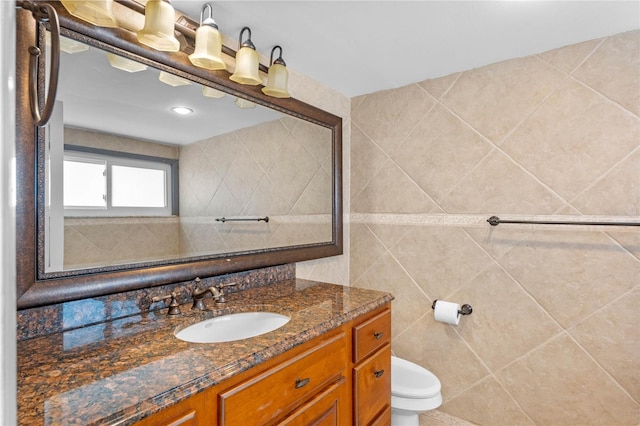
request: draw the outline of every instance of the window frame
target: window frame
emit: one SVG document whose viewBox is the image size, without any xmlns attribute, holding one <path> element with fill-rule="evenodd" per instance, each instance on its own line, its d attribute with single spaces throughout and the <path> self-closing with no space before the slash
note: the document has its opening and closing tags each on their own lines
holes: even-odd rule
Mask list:
<svg viewBox="0 0 640 426">
<path fill-rule="evenodd" d="M 147 168 L 166 171 L 166 197 L 168 205 L 164 207 L 112 207 L 111 202 L 111 177 L 107 171 L 107 208 L 64 208 L 64 217 L 163 217 L 178 216 L 179 208 L 179 202 L 178 159 L 151 156 L 75 145 L 65 144 L 63 156 L 77 157 L 92 160 L 106 161 L 108 170 L 112 165 L 141 168 Z"/>
</svg>

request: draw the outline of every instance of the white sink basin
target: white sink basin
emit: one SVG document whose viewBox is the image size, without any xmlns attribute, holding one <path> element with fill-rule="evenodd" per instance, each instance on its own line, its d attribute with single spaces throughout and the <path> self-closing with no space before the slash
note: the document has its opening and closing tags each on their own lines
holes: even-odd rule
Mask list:
<svg viewBox="0 0 640 426">
<path fill-rule="evenodd" d="M 281 327 L 290 321 L 290 317 L 281 314 L 269 312 L 248 312 L 224 315 L 202 321 L 187 327 L 175 333 L 176 337 L 184 341 L 196 343 L 215 343 L 239 340 L 256 336 L 272 331 Z"/>
</svg>

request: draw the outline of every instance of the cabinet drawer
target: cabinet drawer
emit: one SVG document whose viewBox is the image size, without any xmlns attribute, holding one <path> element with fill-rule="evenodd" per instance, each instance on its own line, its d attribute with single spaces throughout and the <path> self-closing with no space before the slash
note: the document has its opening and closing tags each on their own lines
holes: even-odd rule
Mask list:
<svg viewBox="0 0 640 426">
<path fill-rule="evenodd" d="M 316 397 L 295 411 L 295 412 L 277 425 L 282 426 L 306 426 L 310 425 L 319 426 L 336 426 L 341 424 L 341 418 L 346 407 L 344 407 L 346 395 L 346 378 L 342 379 L 331 385 Z"/>
<path fill-rule="evenodd" d="M 391 310 L 386 310 L 381 313 L 366 321 L 358 325 L 353 328 L 353 362 L 357 363 L 390 341 L 391 333 Z"/>
<path fill-rule="evenodd" d="M 363 426 L 368 424 L 390 404 L 391 392 L 391 352 L 390 345 L 388 344 L 371 357 L 354 368 L 354 424 Z"/>
<path fill-rule="evenodd" d="M 218 395 L 220 425 L 233 426 L 259 425 L 266 424 L 281 417 L 310 398 L 329 384 L 338 380 L 343 374 L 346 355 L 345 335 L 342 333 L 319 343 L 313 348 L 283 362 L 277 366 Z"/>
</svg>

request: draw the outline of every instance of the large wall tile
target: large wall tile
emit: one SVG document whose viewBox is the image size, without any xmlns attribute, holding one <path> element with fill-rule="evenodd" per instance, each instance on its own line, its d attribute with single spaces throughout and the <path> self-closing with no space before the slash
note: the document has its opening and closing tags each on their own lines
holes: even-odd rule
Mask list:
<svg viewBox="0 0 640 426">
<path fill-rule="evenodd" d="M 428 213 L 437 206 L 434 201 L 392 161 L 388 161 L 368 184 L 352 201 L 352 212 L 375 213 Z"/>
<path fill-rule="evenodd" d="M 533 113 L 505 142 L 502 147 L 513 159 L 532 173 L 566 200 L 570 200 L 576 196 L 640 144 L 640 123 L 638 119 L 600 95 L 572 80 L 568 80 Z"/>
<path fill-rule="evenodd" d="M 636 368 L 640 356 L 640 327 L 634 322 L 627 320 L 631 318 L 637 318 L 640 304 L 640 283 L 635 289 L 597 311 L 592 316 L 568 331 L 578 342 L 584 348 L 617 380 L 636 401 L 640 401 L 640 369 Z"/>
<path fill-rule="evenodd" d="M 380 257 L 386 254 L 386 249 L 383 244 L 379 241 L 367 225 L 363 224 L 351 223 L 350 228 L 352 243 L 350 253 L 350 282 L 356 282 L 371 266 L 377 262 Z"/>
<path fill-rule="evenodd" d="M 576 77 L 636 114 L 640 116 L 640 31 L 632 31 L 607 38 L 594 54 L 590 56 L 580 68 L 573 73 Z"/>
<path fill-rule="evenodd" d="M 462 180 L 440 204 L 449 213 L 488 213 L 494 214 L 507 213 L 538 214 L 551 214 L 563 205 L 563 201 L 544 186 L 505 155 L 496 149 L 490 154 Z"/>
<path fill-rule="evenodd" d="M 640 216 L 640 149 L 636 149 L 635 153 L 625 159 L 612 170 L 601 177 L 593 186 L 588 188 L 570 203 L 584 214 L 599 215 L 626 216 Z M 640 120 L 638 120 L 638 144 L 640 147 Z"/>
<path fill-rule="evenodd" d="M 496 374 L 497 378 L 518 402 L 529 416 L 539 425 L 569 426 L 589 424 L 596 425 L 636 425 L 640 416 L 640 407 L 577 345 L 568 336 L 564 335 L 552 340 Z"/>
<path fill-rule="evenodd" d="M 391 257 L 382 257 L 369 268 L 354 284 L 357 287 L 365 288 L 389 292 L 392 293 L 395 299 L 392 303 L 392 335 L 398 335 L 423 315 L 426 307 L 431 305 L 431 301 L 427 297 L 403 270 L 399 264 Z"/>
<path fill-rule="evenodd" d="M 569 327 L 581 321 L 603 305 L 616 298 L 636 285 L 640 276 L 640 262 L 625 250 L 615 244 L 604 234 L 596 232 L 546 231 L 539 230 L 517 244 L 499 261 L 510 274 L 564 327 Z"/>
<path fill-rule="evenodd" d="M 455 185 L 486 156 L 493 146 L 467 125 L 447 110 L 441 106 L 436 106 L 428 114 L 413 130 L 400 148 L 393 156 L 398 165 L 410 175 L 424 191 L 437 201 L 442 201 Z"/>
<path fill-rule="evenodd" d="M 416 226 L 395 245 L 389 249 L 392 254 L 409 274 L 432 299 L 444 299 L 464 285 L 469 280 L 493 262 L 475 243 L 467 234 L 457 227 L 446 227 Z"/>
<path fill-rule="evenodd" d="M 439 99 L 451 88 L 453 84 L 459 77 L 461 73 L 454 73 L 449 75 L 433 79 L 428 80 L 418 83 L 421 87 L 429 92 L 433 96 L 438 99 Z"/>
<path fill-rule="evenodd" d="M 638 259 L 640 260 L 640 233 L 636 229 L 628 227 L 623 230 L 622 229 L 609 231 L 608 234 L 618 243 L 625 249 L 627 250 Z"/>
<path fill-rule="evenodd" d="M 365 133 L 381 148 L 388 154 L 392 153 L 432 106 L 435 102 L 426 92 L 417 85 L 413 84 L 396 89 L 380 92 L 365 96 L 363 100 L 352 111 L 352 122 L 361 129 L 366 129 Z"/>
<path fill-rule="evenodd" d="M 243 143 L 245 147 L 250 154 L 252 159 L 258 163 L 264 171 L 272 165 L 290 132 L 282 123 L 288 119 L 283 119 L 264 123 L 258 126 L 254 126 L 236 131 L 234 136 Z"/>
<path fill-rule="evenodd" d="M 531 230 L 520 227 L 498 226 L 483 226 L 475 227 L 465 227 L 464 230 L 490 255 L 494 258 L 501 257 L 512 248 L 515 244 L 524 239 L 531 233 Z"/>
<path fill-rule="evenodd" d="M 492 376 L 484 379 L 477 384 L 446 403 L 441 409 L 442 411 L 453 415 L 457 417 L 467 419 L 479 425 L 504 426 L 523 426 L 534 425 L 534 423 Z"/>
<path fill-rule="evenodd" d="M 415 227 L 411 225 L 391 224 L 368 224 L 369 228 L 380 240 L 387 248 L 393 247 L 406 235 L 414 231 Z"/>
<path fill-rule="evenodd" d="M 380 170 L 386 163 L 389 157 L 367 136 L 355 125 L 352 128 L 351 141 L 352 151 L 358 155 L 351 155 L 351 186 L 350 190 L 352 199 L 359 195 L 369 182 Z"/>
<path fill-rule="evenodd" d="M 545 98 L 550 93 L 551 93 L 566 76 L 547 63 L 536 57 L 528 57 L 503 62 L 464 72 L 442 100 L 444 104 L 450 107 L 482 134 L 497 144 Z"/>
<path fill-rule="evenodd" d="M 600 39 L 601 40 L 592 40 L 556 49 L 539 54 L 538 56 L 568 74 L 575 70 L 595 49 L 604 40 Z"/>
<path fill-rule="evenodd" d="M 462 318 L 458 329 L 459 333 L 471 347 L 484 361 L 492 371 L 496 371 L 544 342 L 563 330 L 558 325 L 523 288 L 496 265 L 492 265 L 451 296 L 451 300 L 472 305 L 474 313 Z"/>
</svg>

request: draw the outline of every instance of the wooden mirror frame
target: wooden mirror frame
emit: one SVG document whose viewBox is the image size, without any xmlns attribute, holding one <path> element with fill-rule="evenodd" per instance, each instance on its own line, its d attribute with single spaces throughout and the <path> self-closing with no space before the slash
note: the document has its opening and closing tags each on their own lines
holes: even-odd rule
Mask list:
<svg viewBox="0 0 640 426">
<path fill-rule="evenodd" d="M 229 80 L 227 71 L 210 71 L 194 67 L 183 52 L 169 53 L 156 51 L 138 43 L 133 33 L 124 29 L 95 27 L 69 15 L 59 2 L 49 2 L 58 12 L 62 34 L 96 47 L 101 48 L 212 87 L 278 111 L 322 126 L 332 131 L 332 242 L 214 255 L 209 258 L 191 258 L 178 262 L 163 261 L 139 264 L 119 270 L 108 270 L 67 276 L 41 279 L 38 275 L 38 247 L 44 243 L 42 212 L 38 209 L 38 201 L 43 201 L 43 184 L 42 173 L 38 173 L 39 146 L 44 139 L 44 129 L 36 127 L 30 111 L 28 87 L 29 61 L 28 46 L 43 45 L 44 35 L 45 25 L 37 25 L 30 11 L 17 9 L 16 94 L 16 190 L 17 309 L 24 309 L 145 288 L 193 279 L 197 276 L 206 277 L 320 258 L 342 254 L 343 239 L 342 202 L 342 118 L 293 98 L 283 99 L 268 97 L 261 92 L 261 86 L 240 85 Z M 44 72 L 39 72 L 39 86 L 44 87 Z"/>
</svg>

